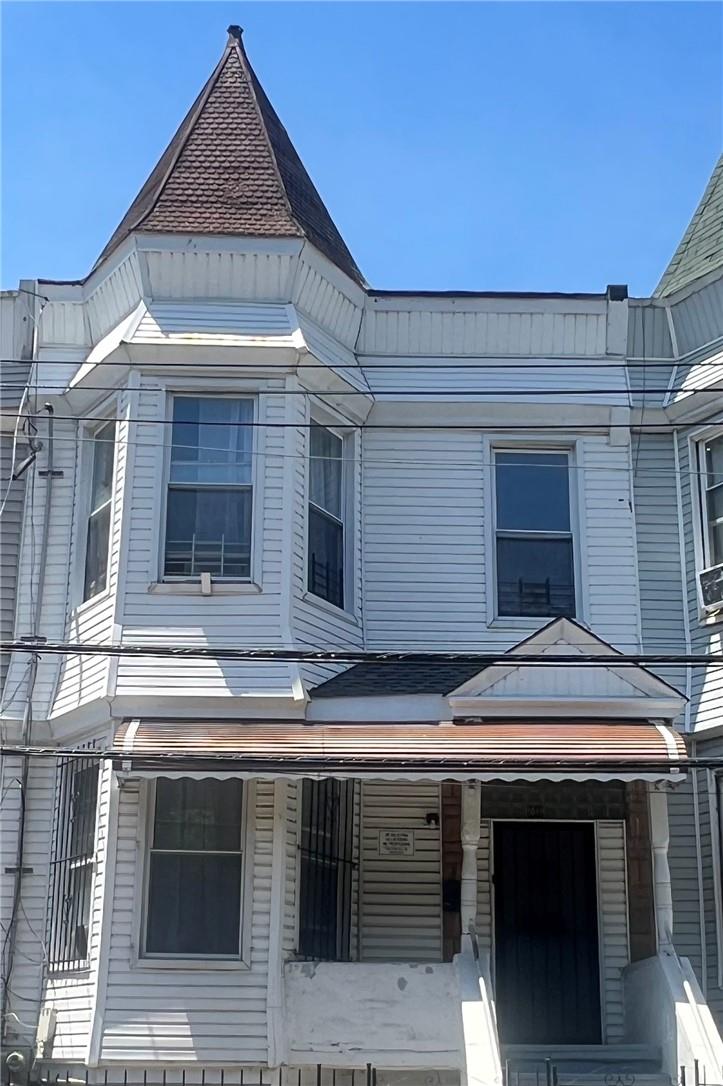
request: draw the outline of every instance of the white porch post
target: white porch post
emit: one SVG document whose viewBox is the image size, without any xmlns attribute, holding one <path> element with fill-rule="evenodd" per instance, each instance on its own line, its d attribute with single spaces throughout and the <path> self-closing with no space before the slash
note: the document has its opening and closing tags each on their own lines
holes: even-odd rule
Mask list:
<svg viewBox="0 0 723 1086">
<path fill-rule="evenodd" d="M 463 783 L 461 805 L 461 824 L 462 864 L 460 906 L 461 922 L 461 941 L 463 950 L 475 926 L 477 911 L 477 853 L 480 837 L 481 801 L 481 782 L 471 781 Z"/>
<path fill-rule="evenodd" d="M 669 834 L 667 799 L 667 792 L 652 784 L 649 793 L 650 829 L 653 866 L 654 900 L 658 949 L 668 948 L 672 943 L 673 923 L 673 909 L 671 879 L 668 858 Z"/>
</svg>

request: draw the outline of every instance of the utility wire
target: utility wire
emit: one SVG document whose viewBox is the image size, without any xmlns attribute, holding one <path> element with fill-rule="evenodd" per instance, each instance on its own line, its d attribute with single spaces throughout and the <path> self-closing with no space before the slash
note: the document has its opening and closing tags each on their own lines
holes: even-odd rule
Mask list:
<svg viewBox="0 0 723 1086">
<path fill-rule="evenodd" d="M 723 363 L 709 360 L 681 362 L 680 358 L 650 360 L 637 356 L 615 358 L 608 356 L 590 360 L 566 355 L 534 356 L 524 355 L 479 355 L 475 356 L 447 354 L 410 356 L 388 356 L 388 361 L 374 361 L 375 356 L 361 354 L 362 362 L 333 363 L 299 361 L 283 366 L 284 373 L 314 369 L 356 372 L 369 369 L 480 369 L 500 367 L 539 368 L 592 368 L 605 369 L 651 367 L 671 369 L 677 365 L 692 368 L 702 366 L 720 367 Z M 43 366 L 83 367 L 89 360 L 0 358 L 0 364 L 22 363 Z M 204 364 L 204 368 L 258 371 L 277 367 L 276 363 L 239 361 L 232 362 L 215 362 Z M 105 358 L 93 366 L 116 366 L 126 368 L 140 365 L 126 360 Z M 197 362 L 174 360 L 171 368 L 191 367 L 194 371 L 200 370 Z M 170 363 L 146 363 L 141 365 L 162 368 Z"/>
<path fill-rule="evenodd" d="M 704 654 L 620 653 L 612 655 L 582 654 L 573 656 L 562 654 L 466 651 L 372 650 L 348 649 L 334 650 L 267 647 L 253 649 L 217 646 L 130 645 L 126 644 L 53 642 L 14 640 L 0 642 L 0 650 L 44 654 L 107 656 L 139 658 L 196 659 L 277 662 L 320 663 L 439 664 L 451 663 L 481 667 L 504 665 L 533 664 L 537 666 L 627 666 L 670 665 L 690 667 L 723 666 L 723 652 Z"/>
<path fill-rule="evenodd" d="M 521 432 L 532 433 L 549 430 L 559 433 L 573 431 L 605 431 L 611 427 L 630 429 L 648 429 L 661 432 L 691 429 L 691 422 L 653 422 L 642 424 L 619 424 L 608 421 L 590 422 L 539 423 L 535 422 L 490 424 L 486 422 L 454 423 L 376 423 L 344 421 L 338 424 L 341 429 L 348 430 L 411 431 Z M 252 420 L 247 422 L 212 421 L 204 422 L 202 426 L 263 428 L 270 429 L 309 429 L 321 424 L 317 422 Z M 56 422 L 108 422 L 108 415 L 56 415 Z M 174 426 L 174 419 L 149 419 L 132 416 L 123 418 L 119 421 L 152 426 Z M 717 408 L 712 417 L 695 421 L 698 426 L 714 421 L 714 415 L 721 415 L 721 408 Z M 14 413 L 0 411 L 0 417 L 16 418 Z M 483 406 L 498 406 L 493 403 Z"/>
<path fill-rule="evenodd" d="M 375 465 L 404 468 L 426 466 L 432 469 L 444 470 L 448 468 L 475 471 L 496 466 L 495 462 L 473 458 L 465 460 L 453 460 L 445 457 L 442 461 L 427 449 L 404 446 L 409 455 L 405 458 L 367 456 L 363 458 L 364 466 Z M 219 446 L 190 445 L 174 442 L 158 442 L 132 439 L 123 437 L 109 438 L 86 437 L 55 434 L 55 443 L 101 445 L 105 443 L 132 446 L 143 449 L 158 449 L 166 451 L 187 449 L 196 452 L 222 452 Z M 314 461 L 361 466 L 362 457 L 328 456 L 300 453 L 286 453 L 274 451 L 252 450 L 243 452 L 244 458 Z M 621 465 L 567 464 L 567 470 L 586 472 L 619 472 L 629 474 L 632 469 L 629 464 Z M 682 477 L 691 476 L 710 477 L 710 472 L 694 469 L 646 468 L 645 477 L 659 475 L 669 478 L 678 474 Z M 559 470 L 557 465 L 544 463 L 542 458 L 528 462 L 521 461 L 515 466 Z M 213 460 L 205 459 L 201 463 L 204 468 L 216 466 L 228 467 L 231 463 L 226 459 Z M 516 449 L 512 450 L 522 455 L 527 451 L 534 455 L 534 450 Z M 546 447 L 543 452 L 551 451 L 551 447 Z M 425 459 L 425 452 L 430 455 Z"/>
</svg>

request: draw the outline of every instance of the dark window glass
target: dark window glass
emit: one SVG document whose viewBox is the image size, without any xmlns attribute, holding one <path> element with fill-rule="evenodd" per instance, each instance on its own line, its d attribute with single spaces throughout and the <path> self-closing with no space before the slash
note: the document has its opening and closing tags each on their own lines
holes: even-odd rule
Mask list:
<svg viewBox="0 0 723 1086">
<path fill-rule="evenodd" d="M 167 509 L 165 561 L 165 576 L 197 576 L 203 571 L 219 577 L 246 578 L 250 576 L 252 501 L 251 488 L 219 489 L 209 487 L 201 489 L 169 487 Z"/>
<path fill-rule="evenodd" d="M 564 454 L 554 454 L 498 452 L 496 456 L 496 478 L 497 528 L 506 530 L 543 531 L 570 531 L 570 509 L 568 471 L 568 457 Z"/>
<path fill-rule="evenodd" d="M 241 856 L 197 853 L 172 853 L 154 852 L 151 856 L 149 880 L 149 899 L 146 950 L 149 954 L 235 956 L 239 954 Z"/>
<path fill-rule="evenodd" d="M 310 505 L 309 512 L 309 574 L 308 583 L 309 591 L 341 608 L 344 606 L 343 533 L 342 524 Z"/>
<path fill-rule="evenodd" d="M 308 547 L 308 590 L 339 607 L 344 608 L 344 539 L 343 506 L 343 441 L 323 426 L 313 425 L 310 431 L 309 502 Z"/>
<path fill-rule="evenodd" d="M 541 539 L 506 537 L 498 537 L 497 544 L 498 611 L 501 616 L 575 616 L 575 600 L 572 539 Z"/>
<path fill-rule="evenodd" d="M 94 434 L 92 449 L 92 467 L 89 516 L 86 537 L 86 548 L 83 601 L 104 591 L 107 584 L 113 475 L 115 432 L 115 422 L 109 422 L 100 427 Z"/>
<path fill-rule="evenodd" d="M 196 577 L 205 572 L 217 577 L 245 579 L 250 576 L 252 512 L 252 440 L 253 402 L 248 399 L 179 396 L 174 399 L 170 474 L 167 502 L 164 575 L 170 577 Z"/>
<path fill-rule="evenodd" d="M 574 555 L 571 530 L 568 456 L 563 453 L 519 452 L 498 451 L 495 456 L 497 594 L 497 613 L 501 616 L 552 617 L 575 614 Z"/>
<path fill-rule="evenodd" d="M 242 784 L 239 780 L 219 781 L 182 778 L 178 780 L 159 779 L 156 785 L 153 831 L 149 862 L 146 953 L 162 955 L 239 956 L 240 935 L 242 854 L 241 848 Z"/>
</svg>

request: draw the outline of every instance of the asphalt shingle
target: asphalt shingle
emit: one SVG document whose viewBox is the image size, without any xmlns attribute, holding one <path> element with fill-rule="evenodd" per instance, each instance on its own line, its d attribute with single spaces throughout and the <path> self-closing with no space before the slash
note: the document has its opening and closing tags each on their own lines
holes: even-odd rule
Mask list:
<svg viewBox="0 0 723 1086">
<path fill-rule="evenodd" d="M 323 254 L 359 284 L 365 281 L 248 61 L 238 27 L 231 27 L 223 56 L 158 163 L 101 254 L 98 264 L 133 230 L 164 233 L 189 233 L 270 237 L 307 237 Z"/>
</svg>

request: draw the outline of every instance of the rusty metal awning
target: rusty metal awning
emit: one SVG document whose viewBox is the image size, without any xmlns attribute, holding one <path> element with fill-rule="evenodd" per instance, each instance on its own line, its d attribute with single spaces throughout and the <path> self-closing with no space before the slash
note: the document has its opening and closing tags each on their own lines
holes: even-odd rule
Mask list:
<svg viewBox="0 0 723 1086">
<path fill-rule="evenodd" d="M 138 775 L 222 775 L 233 773 L 251 777 L 366 776 L 381 778 L 494 779 L 669 779 L 685 769 L 686 753 L 682 737 L 666 725 L 643 722 L 566 722 L 408 723 L 303 724 L 299 722 L 237 721 L 177 721 L 147 719 L 122 722 L 114 739 L 115 768 Z"/>
</svg>

